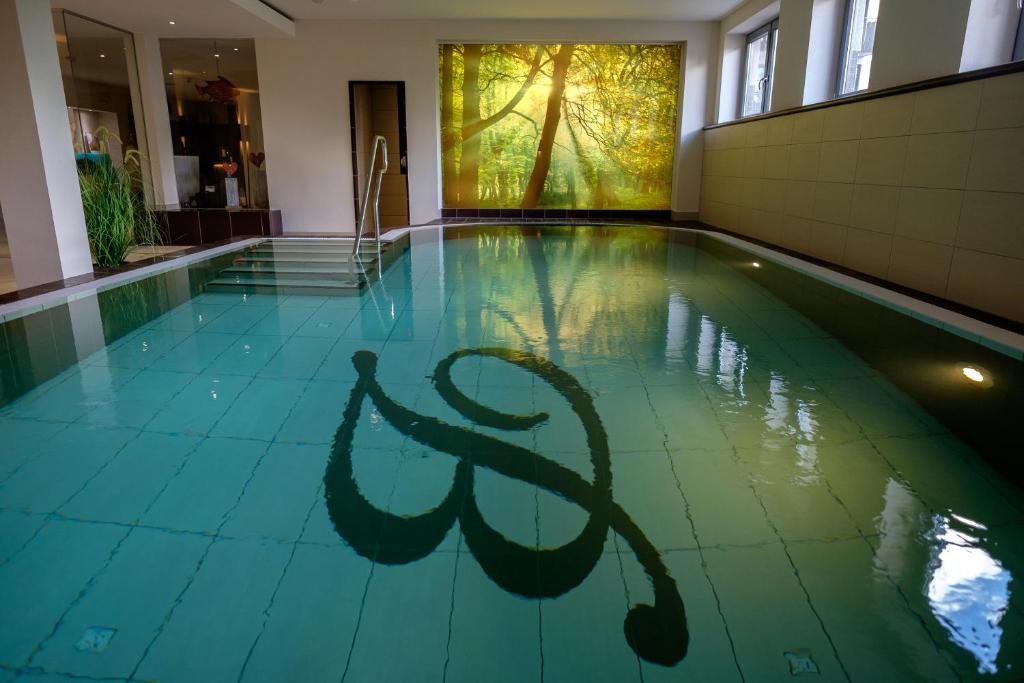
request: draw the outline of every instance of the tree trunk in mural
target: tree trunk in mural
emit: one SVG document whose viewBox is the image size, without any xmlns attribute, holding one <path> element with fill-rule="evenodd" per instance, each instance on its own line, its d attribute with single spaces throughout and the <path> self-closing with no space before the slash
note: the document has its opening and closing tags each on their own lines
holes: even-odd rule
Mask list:
<svg viewBox="0 0 1024 683">
<path fill-rule="evenodd" d="M 536 208 L 543 190 L 551 164 L 552 150 L 561 114 L 561 105 L 566 83 L 566 77 L 575 47 L 574 45 L 562 45 L 553 58 L 552 84 L 548 96 L 544 122 L 533 168 L 521 204 L 521 208 Z"/>
<path fill-rule="evenodd" d="M 454 126 L 454 92 L 453 61 L 454 45 L 447 44 L 442 46 L 442 65 L 441 86 L 442 90 L 441 105 L 441 131 L 443 152 L 442 157 L 442 178 L 454 178 L 457 172 L 455 162 L 454 149 L 459 135 Z M 445 183 L 443 187 L 444 197 L 444 206 L 456 206 L 458 201 L 458 187 L 450 183 Z"/>
<path fill-rule="evenodd" d="M 467 44 L 464 48 L 464 72 L 462 93 L 463 97 L 462 118 L 463 123 L 457 207 L 475 207 L 478 203 L 480 136 L 475 134 L 467 135 L 466 122 L 480 120 L 479 70 L 482 51 L 482 46 L 478 44 Z"/>
</svg>

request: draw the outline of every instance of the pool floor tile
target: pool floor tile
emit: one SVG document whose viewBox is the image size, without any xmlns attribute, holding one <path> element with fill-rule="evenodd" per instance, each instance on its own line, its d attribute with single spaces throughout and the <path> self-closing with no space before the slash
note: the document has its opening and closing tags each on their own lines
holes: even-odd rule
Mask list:
<svg viewBox="0 0 1024 683">
<path fill-rule="evenodd" d="M 364 598 L 345 681 L 365 681 L 442 680 L 449 645 L 459 645 L 451 642 L 449 633 L 457 557 L 457 553 L 434 553 L 412 564 L 386 565 L 378 563 L 374 567 Z"/>
<path fill-rule="evenodd" d="M 540 617 L 540 601 L 511 593 L 498 586 L 486 575 L 473 555 L 464 549 L 459 554 L 451 616 L 449 653 L 445 668 L 445 681 L 473 683 L 480 681 L 517 683 L 542 680 Z"/>
<path fill-rule="evenodd" d="M 257 465 L 268 449 L 269 444 L 260 441 L 208 438 L 192 452 L 182 469 L 169 479 L 166 486 L 141 520 L 142 524 L 171 530 L 213 533 L 221 526 L 227 514 L 238 502 Z"/>
<path fill-rule="evenodd" d="M 301 545 L 296 548 L 268 611 L 266 623 L 245 664 L 240 681 L 273 683 L 286 680 L 309 681 L 341 681 L 359 621 L 366 586 L 373 563 L 345 548 Z"/>
<path fill-rule="evenodd" d="M 257 378 L 244 388 L 211 432 L 211 436 L 260 439 L 268 441 L 273 439 L 306 388 L 307 381 L 302 380 Z"/>
<path fill-rule="evenodd" d="M 147 529 L 134 529 L 114 553 L 110 563 L 62 619 L 56 631 L 33 658 L 30 664 L 51 671 L 70 672 L 95 678 L 128 678 L 170 611 L 176 599 L 191 578 L 211 541 L 201 536 L 171 533 Z M 100 653 L 80 649 L 77 645 L 85 632 L 96 625 L 116 630 L 108 646 Z"/>
<path fill-rule="evenodd" d="M 149 431 L 176 433 L 204 436 L 208 434 L 234 402 L 249 385 L 252 380 L 248 377 L 225 375 L 215 371 L 210 371 L 194 377 L 190 384 L 165 404 L 163 408 L 145 427 Z"/>
<path fill-rule="evenodd" d="M 258 536 L 284 542 L 294 542 L 299 539 L 306 519 L 322 486 L 324 468 L 328 452 L 325 447 L 285 444 L 272 444 L 255 470 L 237 506 L 231 513 L 221 530 L 224 535 L 236 537 Z"/>
<path fill-rule="evenodd" d="M 138 521 L 183 465 L 200 442 L 199 438 L 151 433 L 142 433 L 118 453 L 109 464 L 78 493 L 59 509 L 59 513 L 65 516 L 86 520 L 132 524 Z"/>
<path fill-rule="evenodd" d="M 789 680 L 789 664 L 783 654 L 788 651 L 809 650 L 822 675 L 822 680 L 833 681 L 844 680 L 844 663 L 837 660 L 830 641 L 803 589 L 782 545 L 772 544 L 758 547 L 718 549 L 707 549 L 704 553 L 708 576 L 715 587 L 725 621 L 729 626 L 739 666 L 748 680 Z"/>
<path fill-rule="evenodd" d="M 292 548 L 277 543 L 248 540 L 220 540 L 211 545 L 195 576 L 176 603 L 166 622 L 133 673 L 134 677 L 144 680 L 158 679 L 169 683 L 205 680 L 236 680 L 265 621 L 265 611 L 280 580 Z"/>
<path fill-rule="evenodd" d="M 48 522 L 28 546 L 0 568 L 0 602 L 6 615 L 17 614 L 18 619 L 0 619 L 0 665 L 15 668 L 25 665 L 39 644 L 49 637 L 63 615 L 97 572 L 103 567 L 115 547 L 128 533 L 127 529 L 113 525 L 87 524 L 71 521 L 53 520 Z"/>
<path fill-rule="evenodd" d="M 872 570 L 873 560 L 871 547 L 861 539 L 827 543 L 798 543 L 790 545 L 790 551 L 802 581 L 852 680 L 915 681 L 951 681 L 958 680 L 951 667 L 943 658 L 917 616 L 913 614 L 885 575 Z"/>
</svg>

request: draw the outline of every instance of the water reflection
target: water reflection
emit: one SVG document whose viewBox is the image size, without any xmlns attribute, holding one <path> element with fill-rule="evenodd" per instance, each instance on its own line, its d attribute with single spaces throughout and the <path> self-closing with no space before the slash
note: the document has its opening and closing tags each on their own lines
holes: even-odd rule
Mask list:
<svg viewBox="0 0 1024 683">
<path fill-rule="evenodd" d="M 979 673 L 996 673 L 1003 629 L 999 625 L 1009 605 L 1011 575 L 1001 564 L 980 546 L 980 534 L 986 530 L 984 526 L 961 516 L 953 515 L 947 517 L 936 515 L 929 537 L 932 552 L 927 589 L 927 594 L 933 613 L 955 643 L 973 655 L 977 662 Z"/>
</svg>

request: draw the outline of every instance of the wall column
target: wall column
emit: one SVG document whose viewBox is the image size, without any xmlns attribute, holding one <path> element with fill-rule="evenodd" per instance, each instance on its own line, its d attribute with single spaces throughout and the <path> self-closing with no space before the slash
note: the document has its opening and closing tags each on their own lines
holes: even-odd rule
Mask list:
<svg viewBox="0 0 1024 683">
<path fill-rule="evenodd" d="M 17 285 L 23 288 L 91 273 L 92 267 L 51 12 L 49 3 L 36 0 L 0 0 L 0 122 L 0 196 Z"/>
<path fill-rule="evenodd" d="M 173 145 L 161 53 L 158 38 L 152 35 L 134 34 L 134 39 L 147 143 L 148 161 L 152 186 L 152 202 L 156 208 L 179 208 L 179 203 L 174 164 Z"/>
</svg>

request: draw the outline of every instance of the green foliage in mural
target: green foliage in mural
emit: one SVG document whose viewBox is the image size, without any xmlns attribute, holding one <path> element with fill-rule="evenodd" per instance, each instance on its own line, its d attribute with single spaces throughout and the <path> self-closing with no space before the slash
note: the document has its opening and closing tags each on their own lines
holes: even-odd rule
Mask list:
<svg viewBox="0 0 1024 683">
<path fill-rule="evenodd" d="M 439 47 L 443 191 L 445 207 L 489 208 L 669 209 L 674 157 L 681 49 L 679 45 L 616 45 L 444 44 Z"/>
</svg>

